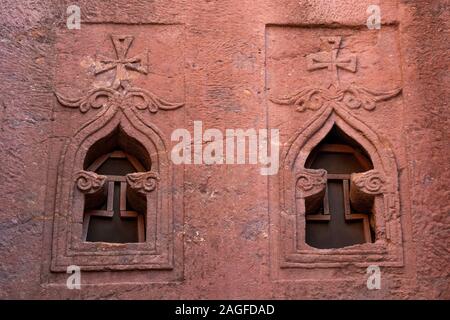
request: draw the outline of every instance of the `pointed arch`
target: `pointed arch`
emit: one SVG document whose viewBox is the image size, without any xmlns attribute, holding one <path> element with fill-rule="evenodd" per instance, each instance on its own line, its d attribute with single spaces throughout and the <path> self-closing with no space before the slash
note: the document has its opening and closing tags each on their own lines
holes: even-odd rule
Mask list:
<svg viewBox="0 0 450 320">
<path fill-rule="evenodd" d="M 283 168 L 289 169 L 293 169 L 295 165 L 303 165 L 306 160 L 307 156 L 325 137 L 331 130 L 335 124 L 339 128 L 358 143 L 365 149 L 374 163 L 374 167 L 387 173 L 396 168 L 397 166 L 394 155 L 391 148 L 386 142 L 382 143 L 375 131 L 345 110 L 338 108 L 327 108 L 320 114 L 307 123 L 304 129 L 299 130 L 289 142 L 287 147 L 282 156 L 282 160 Z"/>
<path fill-rule="evenodd" d="M 401 221 L 399 215 L 398 170 L 397 164 L 393 151 L 387 142 L 381 139 L 374 130 L 347 111 L 336 105 L 330 105 L 317 113 L 302 129 L 298 130 L 288 142 L 281 156 L 279 178 L 279 203 L 280 253 L 285 257 L 281 265 L 285 267 L 339 266 L 349 263 L 358 263 L 367 264 L 373 256 L 381 265 L 403 266 Z M 296 191 L 297 177 L 306 172 L 305 164 L 310 154 L 323 140 L 330 132 L 335 125 L 345 134 L 356 142 L 369 156 L 373 166 L 373 171 L 378 170 L 386 179 L 386 188 L 375 197 L 374 206 L 375 230 L 376 234 L 374 243 L 364 243 L 342 248 L 324 249 L 313 248 L 305 242 L 305 201 Z"/>
<path fill-rule="evenodd" d="M 118 112 L 111 107 L 106 113 L 101 114 L 81 128 L 75 134 L 70 140 L 65 152 L 64 163 L 66 165 L 70 164 L 70 159 L 74 160 L 73 166 L 77 169 L 82 164 L 88 150 L 97 142 L 111 134 L 118 129 L 122 130 L 127 136 L 139 142 L 146 150 L 150 158 L 157 167 L 168 165 L 167 150 L 160 131 L 155 127 L 142 121 L 140 117 L 135 114 L 135 111 L 127 109 L 122 112 Z"/>
<path fill-rule="evenodd" d="M 65 145 L 58 167 L 58 196 L 55 208 L 55 234 L 62 235 L 53 239 L 53 247 L 57 253 L 52 263 L 54 269 L 58 270 L 59 266 L 72 263 L 94 270 L 106 265 L 113 269 L 132 269 L 136 267 L 145 269 L 162 268 L 172 268 L 173 249 L 171 231 L 173 221 L 172 202 L 172 191 L 173 175 L 166 145 L 158 128 L 141 117 L 135 109 L 112 105 L 108 108 L 101 110 L 96 116 L 81 127 L 70 139 Z M 99 141 L 106 138 L 110 135 L 117 134 L 117 129 L 127 137 L 138 142 L 145 152 L 151 163 L 151 171 L 158 176 L 158 184 L 155 190 L 145 195 L 147 202 L 147 234 L 145 242 L 123 244 L 123 247 L 109 246 L 102 243 L 88 243 L 83 241 L 84 196 L 76 187 L 75 181 L 77 174 L 84 169 L 86 156 L 91 148 Z M 124 260 L 131 261 L 124 265 Z M 137 256 L 141 258 L 132 258 Z"/>
<path fill-rule="evenodd" d="M 170 181 L 170 178 L 168 169 L 170 164 L 167 155 L 167 150 L 161 134 L 157 128 L 150 124 L 144 123 L 134 110 L 127 109 L 120 111 L 115 108 L 110 108 L 104 112 L 101 112 L 92 120 L 80 128 L 70 140 L 66 148 L 62 162 L 62 173 L 72 172 L 71 180 L 78 171 L 83 169 L 84 160 L 88 152 L 95 143 L 111 134 L 118 129 L 122 130 L 127 136 L 139 142 L 146 150 L 148 156 L 151 160 L 153 170 L 159 173 L 162 183 L 165 181 Z M 83 218 L 82 213 L 76 212 L 73 217 L 79 223 Z M 70 199 L 73 198 L 71 193 Z"/>
<path fill-rule="evenodd" d="M 331 107 L 325 109 L 305 125 L 304 129 L 298 130 L 289 141 L 286 148 L 282 154 L 281 168 L 283 172 L 281 184 L 281 190 L 287 189 L 286 183 L 292 179 L 292 174 L 297 170 L 304 168 L 306 160 L 311 152 L 328 134 L 335 125 L 361 146 L 367 153 L 373 163 L 374 169 L 378 170 L 391 178 L 390 191 L 393 192 L 398 189 L 397 174 L 398 170 L 396 160 L 393 152 L 390 146 L 386 142 L 382 142 L 376 132 L 344 109 Z"/>
</svg>

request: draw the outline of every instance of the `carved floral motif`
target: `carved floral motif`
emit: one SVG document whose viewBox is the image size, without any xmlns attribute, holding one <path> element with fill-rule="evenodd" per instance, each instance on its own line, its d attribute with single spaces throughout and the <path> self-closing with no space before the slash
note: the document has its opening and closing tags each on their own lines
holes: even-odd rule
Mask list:
<svg viewBox="0 0 450 320">
<path fill-rule="evenodd" d="M 96 174 L 95 172 L 87 171 L 82 170 L 78 172 L 75 179 L 78 189 L 84 193 L 88 194 L 92 194 L 97 192 L 98 191 L 103 187 L 107 177 L 105 176 Z"/>
<path fill-rule="evenodd" d="M 129 186 L 133 189 L 137 191 L 142 194 L 146 194 L 156 189 L 157 184 L 160 179 L 158 173 L 150 171 L 146 172 L 139 172 L 135 173 L 127 174 L 126 179 Z"/>
</svg>

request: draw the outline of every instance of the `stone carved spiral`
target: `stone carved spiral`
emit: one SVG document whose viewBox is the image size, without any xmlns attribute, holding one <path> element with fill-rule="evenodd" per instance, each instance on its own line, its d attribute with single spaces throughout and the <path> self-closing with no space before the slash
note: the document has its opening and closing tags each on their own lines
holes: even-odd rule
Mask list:
<svg viewBox="0 0 450 320">
<path fill-rule="evenodd" d="M 310 176 L 303 174 L 301 174 L 298 178 L 297 182 L 297 186 L 299 189 L 307 191 L 307 190 L 311 190 L 314 186 L 313 182 L 312 184 L 312 179 L 310 179 Z"/>
<path fill-rule="evenodd" d="M 150 171 L 146 172 L 140 172 L 128 174 L 126 177 L 128 185 L 133 189 L 137 191 L 142 194 L 148 193 L 156 189 L 157 184 L 160 179 L 158 173 Z"/>
<path fill-rule="evenodd" d="M 304 196 L 308 196 L 319 192 L 323 190 L 326 184 L 327 178 L 327 174 L 326 170 L 320 169 L 316 170 L 310 169 L 303 169 L 296 177 L 296 186 L 298 191 Z"/>
<path fill-rule="evenodd" d="M 76 184 L 79 190 L 83 192 L 84 193 L 91 194 L 96 192 L 100 190 L 103 186 L 106 180 L 106 176 L 96 174 L 95 172 L 86 171 L 82 170 L 77 173 L 76 178 Z"/>
<path fill-rule="evenodd" d="M 386 188 L 386 180 L 381 173 L 375 170 L 371 170 L 363 173 L 353 174 L 353 180 L 356 186 L 362 191 L 369 194 L 378 194 L 384 192 Z"/>
</svg>

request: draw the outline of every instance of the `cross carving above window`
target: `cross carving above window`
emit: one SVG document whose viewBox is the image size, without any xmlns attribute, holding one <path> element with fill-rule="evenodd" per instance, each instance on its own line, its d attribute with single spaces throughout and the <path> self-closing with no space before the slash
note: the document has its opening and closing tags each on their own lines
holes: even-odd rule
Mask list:
<svg viewBox="0 0 450 320">
<path fill-rule="evenodd" d="M 307 56 L 307 69 L 310 71 L 321 69 L 326 69 L 332 72 L 333 83 L 339 83 L 339 77 L 338 70 L 341 69 L 354 73 L 356 72 L 357 64 L 357 57 L 353 55 L 346 57 L 338 57 L 341 46 L 342 38 L 338 36 L 334 37 L 321 37 L 321 42 L 327 47 L 329 47 L 330 51 L 324 51 L 316 53 L 311 54 Z"/>
<path fill-rule="evenodd" d="M 132 70 L 144 74 L 148 74 L 148 55 L 147 51 L 131 58 L 127 58 L 128 51 L 135 37 L 130 36 L 122 36 L 112 35 L 111 38 L 116 54 L 116 58 L 112 58 L 100 56 L 99 66 L 95 70 L 95 75 L 114 69 L 116 69 L 115 77 L 111 87 L 117 90 L 120 86 L 125 84 L 127 79 L 128 79 L 127 70 Z"/>
</svg>

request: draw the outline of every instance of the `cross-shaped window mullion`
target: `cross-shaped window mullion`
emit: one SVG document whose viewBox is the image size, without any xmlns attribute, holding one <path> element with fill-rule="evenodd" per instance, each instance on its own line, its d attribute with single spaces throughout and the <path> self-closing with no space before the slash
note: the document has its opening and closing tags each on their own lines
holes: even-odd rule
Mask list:
<svg viewBox="0 0 450 320">
<path fill-rule="evenodd" d="M 367 214 L 355 213 L 351 213 L 351 206 L 349 194 L 349 188 L 350 174 L 328 174 L 328 181 L 333 180 L 342 182 L 343 193 L 344 197 L 343 201 L 344 203 L 344 214 L 345 220 L 351 221 L 352 220 L 363 220 L 364 235 L 366 242 L 371 242 L 371 238 L 369 220 Z M 328 183 L 325 189 L 325 194 L 323 200 L 323 212 L 320 214 L 314 214 L 306 215 L 306 221 L 331 221 L 332 217 L 330 210 Z"/>
<path fill-rule="evenodd" d="M 330 221 L 331 217 L 329 207 L 328 187 L 327 185 L 325 188 L 325 193 L 323 199 L 323 212 L 319 214 L 306 214 L 306 216 L 305 216 L 307 221 Z"/>
<path fill-rule="evenodd" d="M 114 214 L 114 210 L 115 184 L 120 183 L 119 207 L 118 210 L 121 218 L 129 219 L 130 218 L 137 218 L 138 222 L 138 242 L 145 242 L 145 220 L 143 216 L 138 214 L 139 213 L 135 211 L 127 210 L 127 185 L 126 178 L 121 176 L 117 176 L 107 175 L 107 191 L 106 210 L 91 210 L 86 212 L 86 216 L 84 228 L 83 235 L 84 240 L 86 241 L 88 228 L 89 227 L 90 217 L 94 216 L 99 217 L 113 218 Z"/>
<path fill-rule="evenodd" d="M 112 218 L 114 214 L 113 206 L 114 198 L 114 182 L 108 180 L 107 185 L 107 195 L 106 206 L 106 210 L 90 210 L 85 213 L 87 217 L 87 219 L 85 219 L 85 224 L 87 221 L 87 225 L 85 227 L 85 233 L 84 237 L 86 236 L 88 224 L 90 219 L 90 217 L 94 216 L 99 217 L 103 217 Z"/>
<path fill-rule="evenodd" d="M 111 176 L 107 176 L 108 182 L 108 188 L 107 209 L 108 213 L 111 212 L 111 217 L 114 212 L 114 195 L 115 190 L 114 189 L 115 183 L 120 183 L 119 213 L 121 218 L 134 218 L 138 217 L 138 213 L 134 211 L 127 210 L 127 185 L 125 177 Z"/>
<path fill-rule="evenodd" d="M 343 182 L 344 201 L 345 219 L 350 221 L 353 220 L 362 220 L 363 223 L 364 235 L 366 242 L 371 242 L 372 240 L 372 235 L 371 237 L 369 218 L 367 214 L 359 213 L 352 213 L 351 210 L 351 205 L 349 193 L 350 187 L 350 183 L 349 179 L 344 179 Z"/>
</svg>

